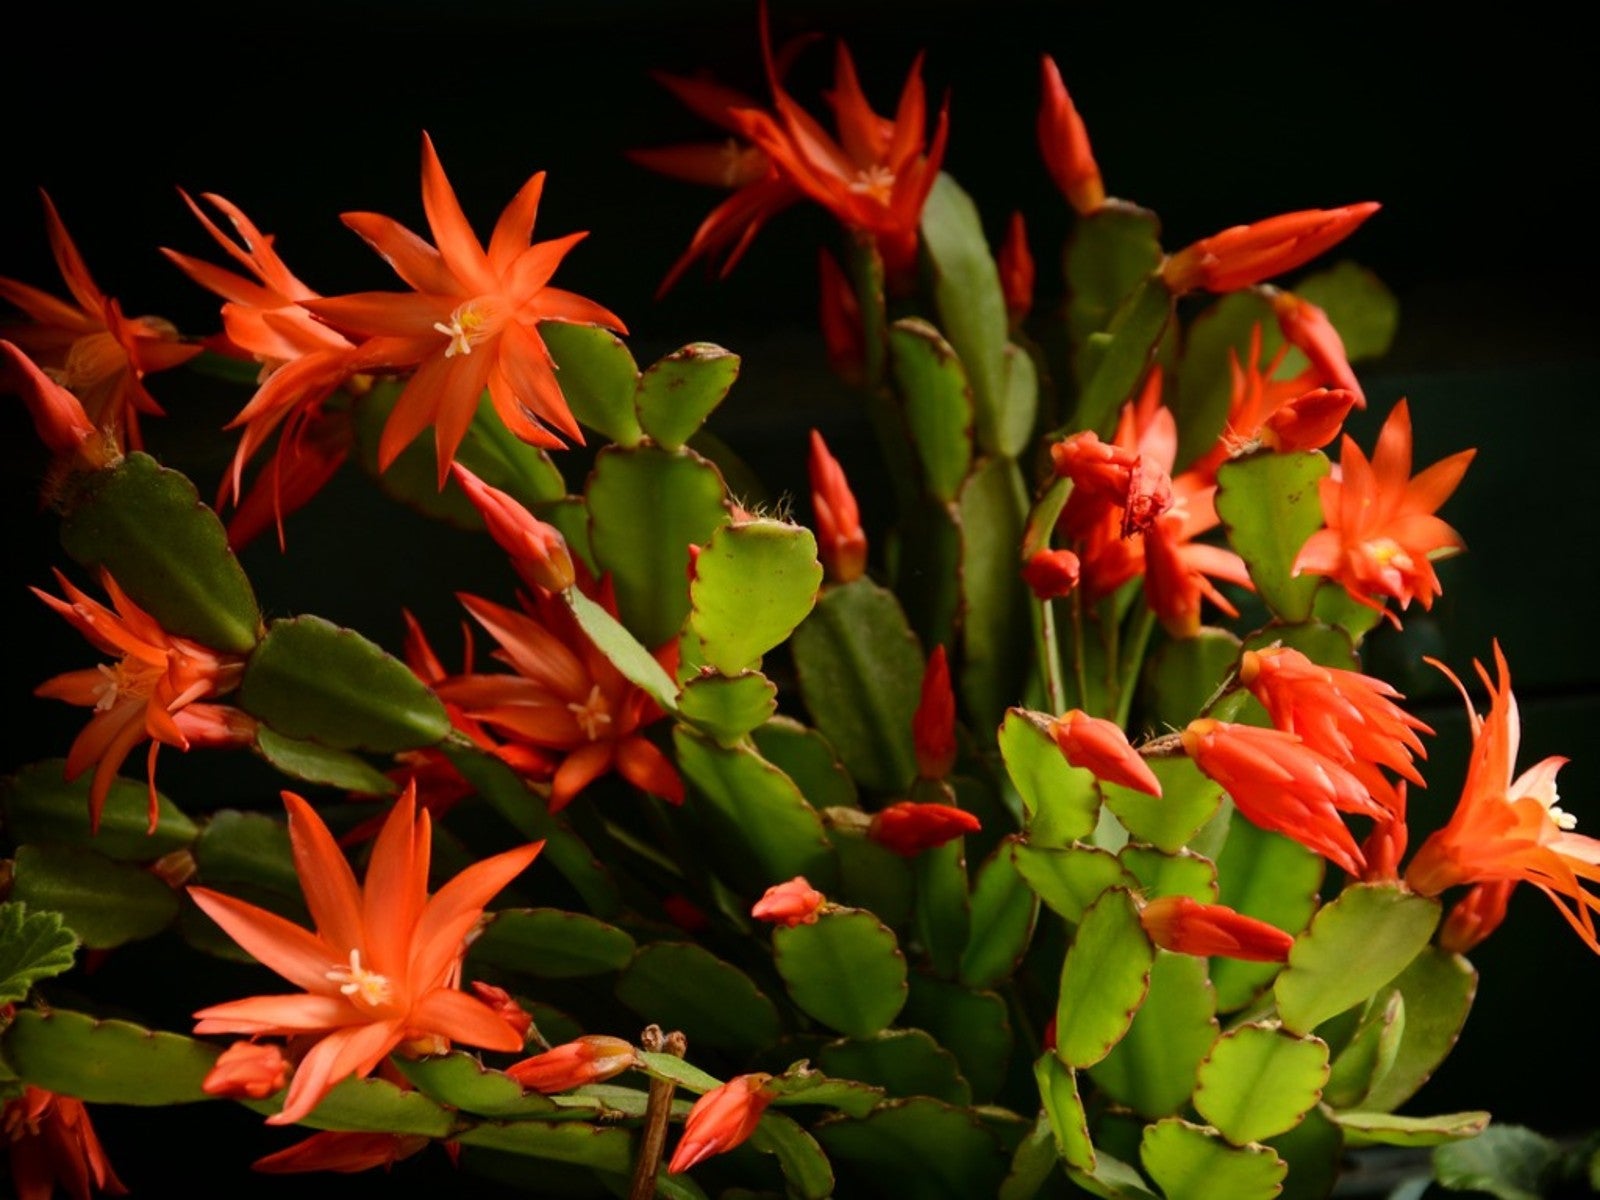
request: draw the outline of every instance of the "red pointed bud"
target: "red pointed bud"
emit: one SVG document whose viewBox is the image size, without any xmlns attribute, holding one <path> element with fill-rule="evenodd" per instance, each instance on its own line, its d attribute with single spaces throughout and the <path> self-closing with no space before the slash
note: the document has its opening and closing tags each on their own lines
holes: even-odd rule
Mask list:
<svg viewBox="0 0 1600 1200">
<path fill-rule="evenodd" d="M 900 801 L 873 815 L 867 831 L 870 838 L 897 854 L 910 857 L 979 830 L 982 826 L 975 815 L 950 805 Z"/>
<path fill-rule="evenodd" d="M 734 1148 L 750 1137 L 773 1096 L 764 1088 L 772 1077 L 764 1072 L 739 1076 L 703 1095 L 695 1102 L 686 1119 L 682 1135 L 667 1168 L 669 1173 L 678 1175 L 708 1158 Z"/>
<path fill-rule="evenodd" d="M 1358 380 L 1348 360 L 1342 338 L 1323 309 L 1287 291 L 1275 291 L 1272 299 L 1274 312 L 1285 340 L 1306 355 L 1319 382 L 1353 393 L 1355 406 L 1365 409 L 1365 398 Z"/>
<path fill-rule="evenodd" d="M 1023 214 L 1019 211 L 1013 213 L 1008 226 L 1006 236 L 999 249 L 997 260 L 1003 295 L 1008 314 L 1013 325 L 1024 320 L 1032 306 L 1036 269 L 1028 243 Z"/>
<path fill-rule="evenodd" d="M 1149 766 L 1128 741 L 1123 729 L 1113 721 L 1090 716 L 1079 709 L 1071 709 L 1051 724 L 1051 733 L 1063 755 L 1073 766 L 1089 770 L 1096 778 L 1159 798 L 1162 794 L 1160 783 Z"/>
<path fill-rule="evenodd" d="M 866 354 L 859 300 L 850 282 L 831 254 L 824 250 L 819 255 L 819 319 L 828 361 L 833 371 L 850 384 L 859 385 L 864 381 Z"/>
<path fill-rule="evenodd" d="M 860 523 L 858 506 L 842 469 L 817 431 L 812 430 L 808 465 L 820 558 L 829 578 L 838 583 L 846 583 L 864 575 L 867 556 L 867 540 Z"/>
<path fill-rule="evenodd" d="M 1078 586 L 1081 574 L 1081 563 L 1078 555 L 1067 549 L 1039 550 L 1027 560 L 1020 573 L 1037 599 L 1046 601 L 1067 596 Z"/>
<path fill-rule="evenodd" d="M 1094 159 L 1086 128 L 1063 82 L 1057 65 L 1050 57 L 1044 56 L 1041 63 L 1042 99 L 1037 121 L 1038 139 L 1046 167 L 1059 190 L 1080 215 L 1089 215 L 1105 203 L 1105 190 L 1098 167 Z"/>
<path fill-rule="evenodd" d="M 525 1042 L 533 1026 L 533 1018 L 506 989 L 480 981 L 473 981 L 470 986 L 474 995 L 513 1028 Z"/>
<path fill-rule="evenodd" d="M 1299 267 L 1343 240 L 1380 207 L 1376 202 L 1365 202 L 1327 210 L 1315 209 L 1283 214 L 1252 224 L 1235 226 L 1194 243 L 1166 260 L 1161 269 L 1161 275 L 1174 296 L 1201 289 L 1220 294 L 1248 287 Z"/>
<path fill-rule="evenodd" d="M 1161 897 L 1145 904 L 1140 912 L 1141 924 L 1154 943 L 1167 950 L 1202 957 L 1219 956 L 1248 961 L 1286 962 L 1294 940 L 1291 935 L 1265 922 L 1244 915 L 1227 906 L 1201 903 L 1182 895 Z"/>
<path fill-rule="evenodd" d="M 927 779 L 941 779 L 950 773 L 956 759 L 957 747 L 955 736 L 955 703 L 945 649 L 941 644 L 930 654 L 922 681 L 918 706 L 913 716 L 912 732 L 919 777 Z"/>
<path fill-rule="evenodd" d="M 628 1041 L 610 1036 L 591 1035 L 581 1037 L 545 1052 L 520 1061 L 506 1068 L 505 1073 L 527 1089 L 549 1094 L 563 1092 L 591 1083 L 603 1082 L 637 1065 L 637 1051 Z"/>
<path fill-rule="evenodd" d="M 709 927 L 710 919 L 704 910 L 686 897 L 677 893 L 671 893 L 662 898 L 661 905 L 667 916 L 676 926 L 691 934 L 699 933 Z"/>
<path fill-rule="evenodd" d="M 280 1174 L 325 1171 L 350 1174 L 379 1167 L 386 1168 L 424 1149 L 431 1140 L 425 1136 L 375 1132 L 324 1131 L 255 1162 L 252 1169 L 263 1173 Z"/>
<path fill-rule="evenodd" d="M 562 592 L 574 585 L 576 572 L 564 537 L 555 527 L 537 519 L 513 497 L 485 483 L 459 463 L 453 463 L 451 469 L 457 481 L 484 519 L 492 537 L 510 556 L 515 569 L 528 584 L 553 592 Z"/>
<path fill-rule="evenodd" d="M 114 444 L 104 437 L 87 415 L 81 403 L 73 393 L 48 376 L 12 342 L 0 338 L 0 384 L 18 391 L 27 406 L 39 437 L 57 458 L 71 458 L 91 469 L 103 467 L 118 457 Z"/>
<path fill-rule="evenodd" d="M 211 1096 L 235 1098 L 265 1099 L 287 1086 L 291 1066 L 279 1046 L 237 1040 L 219 1056 L 202 1083 L 202 1090 Z"/>
<path fill-rule="evenodd" d="M 1359 406 L 1359 394 L 1343 389 L 1320 388 L 1308 392 L 1284 404 L 1267 418 L 1261 432 L 1261 441 L 1278 452 L 1285 453 L 1322 448 L 1337 437 L 1351 408 Z"/>
<path fill-rule="evenodd" d="M 751 909 L 751 915 L 757 919 L 792 928 L 801 924 L 815 924 L 821 907 L 827 902 L 824 894 L 813 888 L 803 876 L 797 876 L 792 880 L 769 887 Z"/>
<path fill-rule="evenodd" d="M 1475 884 L 1445 917 L 1439 936 L 1439 947 L 1447 953 L 1467 954 L 1499 927 L 1506 914 L 1509 898 L 1517 880 L 1511 879 Z"/>
</svg>

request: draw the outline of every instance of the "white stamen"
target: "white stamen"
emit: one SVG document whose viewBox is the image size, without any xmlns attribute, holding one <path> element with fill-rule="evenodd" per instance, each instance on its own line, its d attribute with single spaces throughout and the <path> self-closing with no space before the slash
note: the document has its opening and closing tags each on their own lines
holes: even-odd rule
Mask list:
<svg viewBox="0 0 1600 1200">
<path fill-rule="evenodd" d="M 895 183 L 895 176 L 888 168 L 880 164 L 876 164 L 870 167 L 858 170 L 856 177 L 849 185 L 850 192 L 871 195 L 882 200 L 887 199 Z"/>
<path fill-rule="evenodd" d="M 392 985 L 385 975 L 362 968 L 359 948 L 351 948 L 348 968 L 335 968 L 328 971 L 325 976 L 330 981 L 341 985 L 339 989 L 341 993 L 370 1007 L 376 1008 L 388 1003 L 392 996 Z"/>
<path fill-rule="evenodd" d="M 457 307 L 452 313 L 450 323 L 437 322 L 432 326 L 436 331 L 450 337 L 451 341 L 445 352 L 445 358 L 453 357 L 457 354 L 469 355 L 484 323 L 483 315 L 468 303 Z"/>
<path fill-rule="evenodd" d="M 587 738 L 591 741 L 597 740 L 599 727 L 611 725 L 612 718 L 607 710 L 606 699 L 598 684 L 594 684 L 585 702 L 581 703 L 572 702 L 567 705 Z"/>
</svg>

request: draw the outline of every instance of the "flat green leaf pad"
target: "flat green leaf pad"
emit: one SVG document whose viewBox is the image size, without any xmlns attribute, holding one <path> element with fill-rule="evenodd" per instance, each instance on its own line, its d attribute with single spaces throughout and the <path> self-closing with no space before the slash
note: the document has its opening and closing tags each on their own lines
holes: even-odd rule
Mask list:
<svg viewBox="0 0 1600 1200">
<path fill-rule="evenodd" d="M 1194 1088 L 1197 1070 L 1217 1037 L 1215 993 L 1207 979 L 1204 959 L 1159 950 L 1151 969 L 1149 992 L 1126 1034 L 1103 1060 L 1089 1070 L 1094 1082 L 1110 1096 L 1148 1118 L 1176 1115 L 1186 1106 Z"/>
<path fill-rule="evenodd" d="M 1404 1116 L 1385 1113 L 1355 1112 L 1332 1113 L 1332 1120 L 1344 1130 L 1347 1142 L 1352 1145 L 1432 1146 L 1477 1136 L 1487 1128 L 1490 1120 L 1490 1112 L 1478 1110 L 1423 1117 Z"/>
<path fill-rule="evenodd" d="M 907 996 L 907 966 L 894 934 L 870 913 L 859 910 L 823 911 L 814 924 L 775 928 L 772 936 L 775 964 L 797 1006 L 820 1022 L 852 1037 L 863 1038 L 882 1030 L 900 1013 Z"/>
<path fill-rule="evenodd" d="M 1125 868 L 1116 855 L 1097 847 L 1081 844 L 1057 848 L 1039 848 L 1020 843 L 1013 846 L 1019 872 L 1046 905 L 1073 923 L 1081 922 L 1085 910 L 1107 889 L 1117 887 L 1132 890 L 1139 886 L 1138 880 Z"/>
<path fill-rule="evenodd" d="M 803 527 L 772 520 L 755 520 L 716 529 L 697 560 L 690 592 L 690 626 L 702 641 L 705 663 L 728 675 L 756 667 L 762 655 L 785 640 L 813 608 L 823 576 L 814 536 Z"/>
<path fill-rule="evenodd" d="M 98 831 L 91 834 L 88 817 L 88 797 L 93 773 L 87 773 L 70 783 L 64 779 L 65 759 L 47 759 L 27 766 L 0 782 L 0 817 L 12 843 L 52 843 L 93 850 L 115 861 L 147 862 L 194 842 L 199 828 L 167 798 L 158 792 L 159 818 L 155 831 L 148 834 L 148 793 L 146 781 L 115 778 L 105 799 Z"/>
<path fill-rule="evenodd" d="M 1104 1058 L 1127 1031 L 1148 990 L 1155 949 L 1142 929 L 1133 899 L 1127 891 L 1119 888 L 1107 891 L 1087 909 L 1063 964 L 1057 1010 L 1057 1056 L 1068 1066 L 1085 1069 Z"/>
<path fill-rule="evenodd" d="M 1230 543 L 1247 565 L 1259 595 L 1278 617 L 1288 622 L 1304 621 L 1311 615 L 1313 596 L 1322 579 L 1309 575 L 1294 577 L 1291 568 L 1302 545 L 1324 522 L 1317 482 L 1331 469 L 1327 457 L 1318 451 L 1283 454 L 1264 451 L 1222 464 L 1217 471 L 1216 509 L 1226 528 Z"/>
<path fill-rule="evenodd" d="M 55 911 L 87 948 L 101 949 L 152 936 L 167 927 L 178 914 L 178 896 L 154 874 L 132 865 L 112 861 L 92 851 L 65 846 L 24 845 L 16 851 L 11 897 L 38 912 Z"/>
<path fill-rule="evenodd" d="M 680 716 L 708 733 L 723 747 L 730 748 L 768 720 L 776 710 L 776 686 L 759 672 L 747 671 L 731 676 L 708 670 L 704 673 L 689 680 L 684 686 L 678 701 Z"/>
<path fill-rule="evenodd" d="M 1293 1128 L 1317 1102 L 1329 1075 L 1328 1048 L 1319 1038 L 1295 1036 L 1269 1023 L 1244 1025 L 1221 1036 L 1199 1068 L 1194 1100 L 1195 1110 L 1237 1146 L 1271 1137 Z"/>
<path fill-rule="evenodd" d="M 1096 827 L 1101 800 L 1091 772 L 1069 765 L 1053 738 L 1021 709 L 1008 709 L 999 731 L 999 746 L 1009 778 L 1022 799 L 1029 845 L 1038 848 L 1057 848 L 1090 836 Z"/>
<path fill-rule="evenodd" d="M 642 948 L 623 973 L 616 986 L 617 998 L 642 1017 L 667 1029 L 679 1029 L 695 1044 L 748 1052 L 768 1044 L 779 1035 L 780 1017 L 771 1000 L 742 972 L 697 945 L 684 943 L 659 943 Z"/>
<path fill-rule="evenodd" d="M 1215 815 L 1222 801 L 1223 788 L 1201 773 L 1191 759 L 1181 756 L 1148 760 L 1148 764 L 1160 783 L 1163 795 L 1159 798 L 1112 783 L 1100 784 L 1106 805 L 1133 837 L 1169 853 L 1175 853 Z"/>
<path fill-rule="evenodd" d="M 972 1113 L 926 1097 L 887 1102 L 863 1119 L 848 1119 L 817 1126 L 816 1136 L 841 1172 L 841 1192 L 854 1195 L 853 1184 L 867 1195 L 888 1178 L 894 1180 L 895 1195 L 906 1197 L 937 1197 L 952 1200 L 994 1194 L 1008 1163 L 997 1142 Z"/>
<path fill-rule="evenodd" d="M 513 1118 L 548 1115 L 560 1111 L 560 1107 L 541 1093 L 524 1091 L 522 1086 L 504 1073 L 484 1067 L 475 1055 L 457 1051 L 452 1053 L 415 1058 L 395 1056 L 392 1061 L 398 1069 L 421 1093 L 438 1102 L 466 1112 L 490 1117 Z"/>
<path fill-rule="evenodd" d="M 1454 1046 L 1470 1010 L 1477 985 L 1477 972 L 1465 958 L 1428 946 L 1392 983 L 1403 1000 L 1405 1015 L 1404 1030 L 1389 1067 L 1375 1078 L 1361 1105 L 1367 1111 L 1389 1111 L 1409 1099 L 1430 1076 Z M 1374 1001 L 1384 1001 L 1381 991 Z"/>
<path fill-rule="evenodd" d="M 608 439 L 626 446 L 635 444 L 642 436 L 633 405 L 639 373 L 631 353 L 613 333 L 600 327 L 546 321 L 538 330 L 558 369 L 558 382 L 577 421 L 605 435 Z"/>
<path fill-rule="evenodd" d="M 928 1096 L 958 1105 L 971 1104 L 971 1086 L 961 1074 L 955 1058 L 924 1031 L 917 1029 L 882 1030 L 870 1038 L 847 1039 L 829 1043 L 818 1052 L 818 1063 L 822 1070 L 843 1079 L 857 1080 L 883 1089 L 888 1095 L 897 1097 Z"/>
<path fill-rule="evenodd" d="M 639 381 L 635 401 L 638 420 L 645 433 L 666 449 L 674 450 L 682 446 L 724 398 L 739 374 L 740 356 L 712 343 L 691 343 L 659 360 L 645 371 Z"/>
<path fill-rule="evenodd" d="M 1146 1129 L 1140 1147 L 1140 1159 L 1150 1176 L 1170 1200 L 1270 1200 L 1278 1194 L 1288 1168 L 1275 1152 L 1264 1146 L 1232 1147 L 1213 1131 L 1177 1118 L 1168 1118 Z"/>
<path fill-rule="evenodd" d="M 912 441 L 922 467 L 927 490 L 944 503 L 953 500 L 970 467 L 972 458 L 973 401 L 964 370 L 953 349 L 932 326 L 915 317 L 895 322 L 888 335 L 891 361 Z"/>
<path fill-rule="evenodd" d="M 183 1036 L 157 1032 L 123 1021 L 98 1021 L 88 1014 L 58 1010 L 51 1012 L 22 1009 L 0 1039 L 0 1055 L 25 1082 L 88 1102 L 152 1106 L 184 1103 L 208 1099 L 200 1086 L 218 1054 L 216 1047 Z"/>
<path fill-rule="evenodd" d="M 486 929 L 471 945 L 471 958 L 537 978 L 574 978 L 619 971 L 629 963 L 636 949 L 633 938 L 622 930 L 586 915 L 549 908 L 503 910 L 495 914 Z"/>
</svg>

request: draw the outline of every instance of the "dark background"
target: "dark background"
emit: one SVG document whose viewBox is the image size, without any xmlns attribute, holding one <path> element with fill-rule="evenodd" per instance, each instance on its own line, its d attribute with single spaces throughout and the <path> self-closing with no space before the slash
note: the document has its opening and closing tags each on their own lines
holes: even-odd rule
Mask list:
<svg viewBox="0 0 1600 1200">
<path fill-rule="evenodd" d="M 1546 5 L 1504 6 L 1487 22 L 1442 5 L 1130 5 L 989 2 L 773 4 L 774 35 L 824 34 L 795 64 L 790 90 L 809 105 L 831 78 L 833 35 L 854 48 L 868 96 L 887 113 L 918 49 L 932 96 L 951 96 L 949 170 L 975 197 L 994 236 L 1015 207 L 1028 214 L 1045 305 L 1068 215 L 1040 165 L 1033 132 L 1040 52 L 1053 53 L 1089 126 L 1109 190 L 1161 212 L 1170 249 L 1223 227 L 1287 210 L 1377 199 L 1385 205 L 1344 250 L 1380 273 L 1401 299 L 1401 332 L 1389 359 L 1362 369 L 1373 410 L 1352 424 L 1365 445 L 1395 398 L 1411 397 L 1421 466 L 1469 445 L 1480 449 L 1464 488 L 1442 511 L 1467 536 L 1469 556 L 1443 566 L 1444 599 L 1373 643 L 1374 659 L 1438 727 L 1429 792 L 1413 799 L 1418 838 L 1454 804 L 1466 741 L 1459 706 L 1417 657 L 1436 653 L 1462 673 L 1498 634 L 1510 658 L 1526 726 L 1521 766 L 1555 752 L 1573 756 L 1561 789 L 1583 832 L 1600 833 L 1594 597 L 1593 460 L 1600 379 L 1595 342 L 1594 97 L 1587 42 Z M 653 176 L 625 161 L 622 150 L 717 137 L 648 77 L 650 69 L 709 73 L 764 100 L 754 3 L 285 4 L 99 15 L 68 5 L 38 7 L 0 43 L 6 132 L 0 176 L 0 272 L 60 294 L 34 188 L 49 188 L 101 287 L 135 313 L 163 313 L 193 333 L 215 328 L 215 305 L 155 254 L 161 244 L 220 260 L 173 190 L 222 192 L 274 234 L 289 265 L 323 293 L 399 286 L 336 214 L 372 208 L 422 228 L 417 179 L 419 131 L 430 132 L 467 212 L 482 231 L 532 171 L 550 172 L 536 237 L 591 230 L 555 280 L 622 314 L 641 363 L 691 339 L 719 342 L 745 355 L 744 373 L 716 426 L 768 478 L 773 494 L 804 493 L 798 434 L 810 423 L 829 429 L 874 521 L 884 516 L 855 403 L 825 375 L 814 321 L 816 245 L 837 235 L 822 213 L 798 207 L 775 219 L 726 281 L 695 270 L 660 302 L 654 288 L 720 194 Z M 1532 888 L 1521 888 L 1506 927 L 1473 956 L 1484 978 L 1459 1050 L 1408 1112 L 1484 1108 L 1555 1134 L 1600 1124 L 1591 1078 L 1600 1054 L 1600 966 Z M 271 615 L 313 610 L 395 645 L 402 602 L 449 628 L 453 589 L 479 585 L 471 567 L 443 569 L 424 533 L 401 548 L 372 535 L 390 510 L 355 476 L 289 524 L 290 559 L 263 543 L 245 557 Z M 9 643 L 1 769 L 66 750 L 82 713 L 30 697 L 41 678 L 90 661 L 81 641 L 26 594 L 63 560 L 36 496 L 42 461 L 17 403 L 0 407 Z M 101 1111 L 95 1119 L 138 1195 L 188 1195 L 199 1157 L 232 1163 L 192 1194 L 258 1187 L 236 1165 L 284 1142 L 240 1110 L 204 1105 L 172 1127 L 171 1114 Z M 208 494 L 233 444 L 211 434 L 242 402 L 160 376 L 152 385 L 175 419 L 146 425 L 155 452 L 190 469 Z M 166 754 L 162 771 L 182 780 L 181 755 Z"/>
</svg>

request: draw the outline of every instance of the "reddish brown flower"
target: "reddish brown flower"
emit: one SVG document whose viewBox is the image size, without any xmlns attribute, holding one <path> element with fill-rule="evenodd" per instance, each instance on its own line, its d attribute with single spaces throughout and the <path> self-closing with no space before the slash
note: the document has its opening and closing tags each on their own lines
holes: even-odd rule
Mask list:
<svg viewBox="0 0 1600 1200">
<path fill-rule="evenodd" d="M 797 876 L 789 881 L 771 886 L 752 907 L 751 916 L 790 928 L 802 924 L 815 924 L 819 911 L 826 902 L 826 897 L 811 886 L 803 876 Z"/>
<path fill-rule="evenodd" d="M 894 852 L 907 857 L 914 856 L 981 829 L 977 816 L 958 808 L 944 804 L 900 801 L 874 814 L 868 827 L 868 837 Z"/>
<path fill-rule="evenodd" d="M 253 1164 L 253 1169 L 264 1173 L 279 1174 L 321 1171 L 350 1174 L 378 1167 L 386 1168 L 419 1152 L 430 1143 L 426 1136 L 375 1132 L 323 1131 L 285 1149 L 263 1157 Z"/>
<path fill-rule="evenodd" d="M 124 1196 L 127 1190 L 113 1171 L 82 1101 L 30 1085 L 23 1085 L 21 1094 L 0 1104 L 0 1133 L 9 1151 L 11 1180 L 18 1200 L 50 1200 L 58 1186 L 74 1200 L 89 1200 L 92 1191 Z"/>
</svg>

